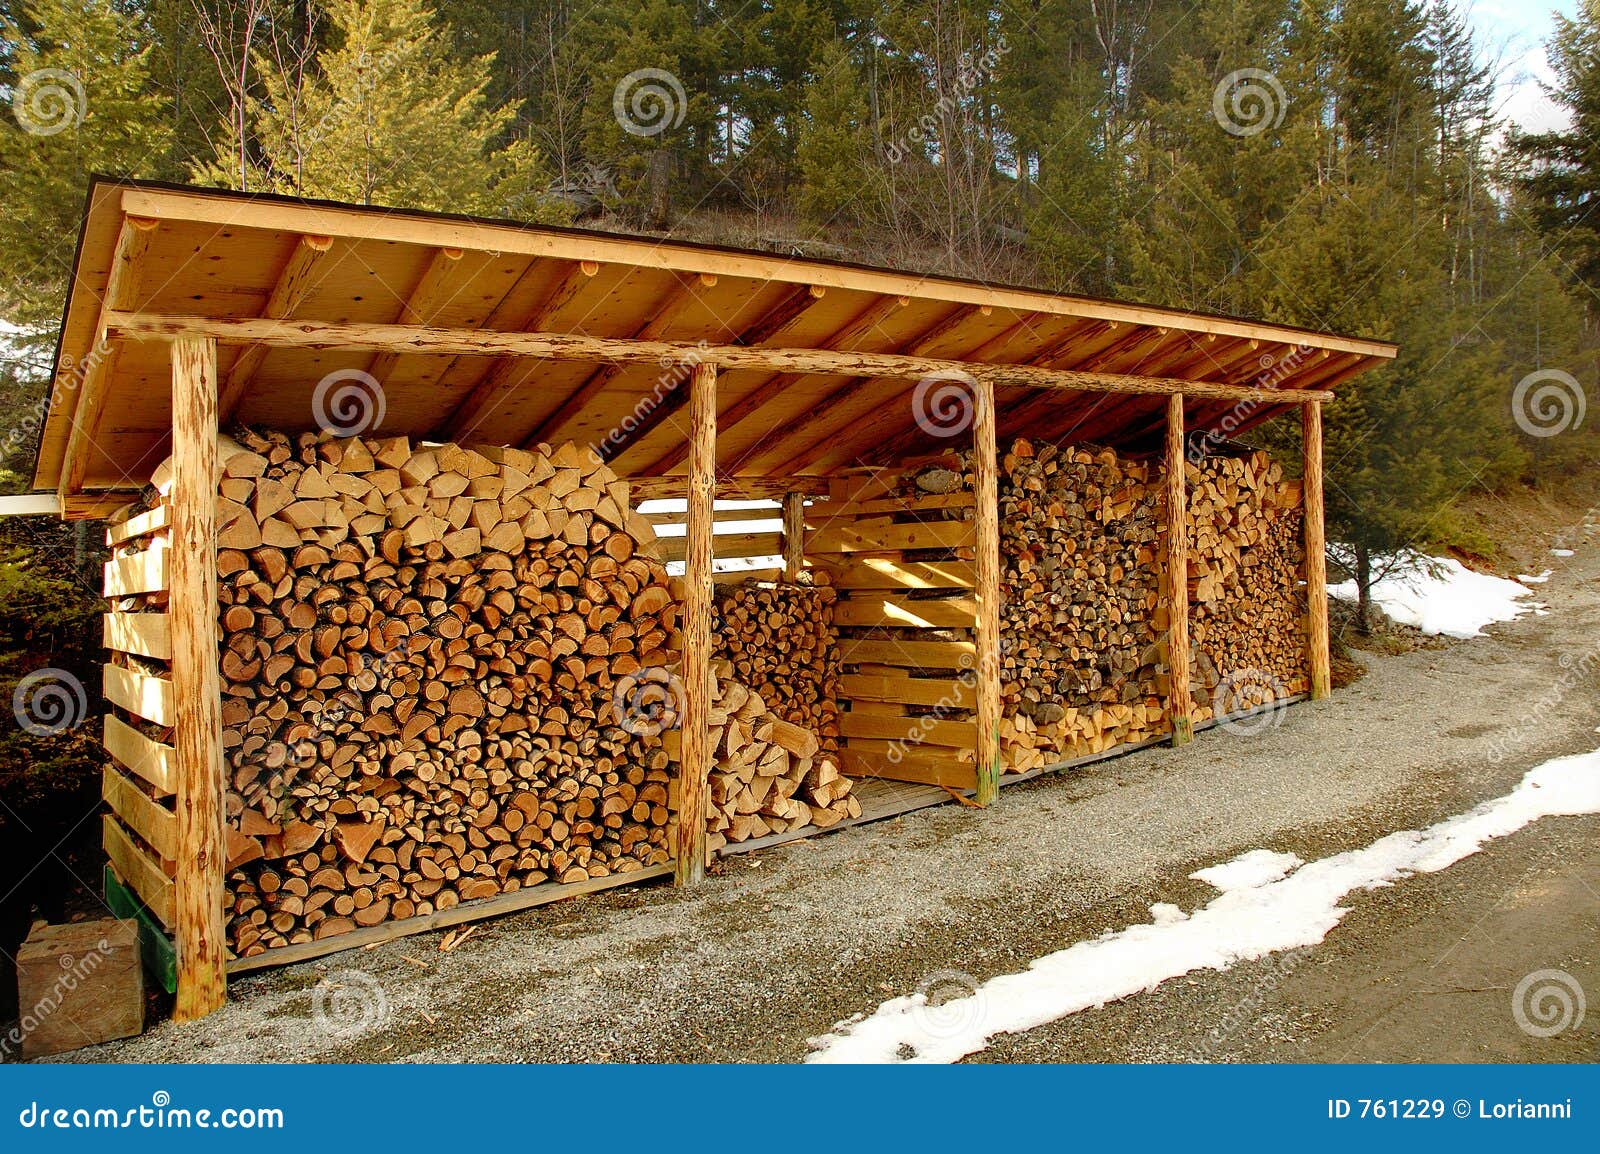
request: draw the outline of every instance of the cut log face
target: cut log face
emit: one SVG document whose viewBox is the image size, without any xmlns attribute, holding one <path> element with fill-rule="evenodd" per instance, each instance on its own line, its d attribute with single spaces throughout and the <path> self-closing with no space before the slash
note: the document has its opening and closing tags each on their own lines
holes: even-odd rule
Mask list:
<svg viewBox="0 0 1600 1154">
<path fill-rule="evenodd" d="M 405 439 L 322 439 L 271 434 L 242 436 L 251 467 L 230 470 L 225 499 L 242 508 L 220 582 L 221 655 L 232 855 L 227 904 L 230 944 L 239 957 L 548 882 L 572 883 L 667 863 L 671 760 L 659 731 L 627 724 L 615 699 L 618 679 L 674 665 L 678 606 L 655 549 L 623 529 L 627 488 L 591 453 L 572 445 L 538 451 L 409 445 Z"/>
<path fill-rule="evenodd" d="M 730 663 L 732 678 L 760 695 L 776 719 L 810 733 L 824 752 L 837 752 L 839 737 L 838 679 L 840 667 L 834 616 L 836 590 L 825 586 L 751 582 L 719 587 L 714 621 L 715 637 L 714 654 Z"/>
</svg>

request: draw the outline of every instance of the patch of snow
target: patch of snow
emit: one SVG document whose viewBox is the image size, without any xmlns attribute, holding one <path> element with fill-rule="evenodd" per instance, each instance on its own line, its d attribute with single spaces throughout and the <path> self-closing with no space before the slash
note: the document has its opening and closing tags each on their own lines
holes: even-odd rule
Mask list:
<svg viewBox="0 0 1600 1154">
<path fill-rule="evenodd" d="M 1553 556 L 1565 558 L 1574 556 L 1576 551 L 1569 549 L 1555 548 L 1550 551 Z"/>
<path fill-rule="evenodd" d="M 1153 924 L 1157 926 L 1171 925 L 1186 920 L 1189 915 L 1176 904 L 1162 902 L 1150 905 Z"/>
<path fill-rule="evenodd" d="M 1419 628 L 1423 633 L 1465 638 L 1479 636 L 1485 625 L 1514 619 L 1532 607 L 1517 603 L 1533 591 L 1517 582 L 1473 571 L 1455 559 L 1408 554 L 1397 559 L 1384 559 L 1375 565 L 1378 572 L 1389 571 L 1372 585 L 1372 598 L 1394 621 Z M 1329 595 L 1347 601 L 1357 601 L 1358 591 L 1354 579 L 1329 587 Z"/>
<path fill-rule="evenodd" d="M 1527 584 L 1535 584 L 1544 583 L 1549 580 L 1554 571 L 1550 569 L 1546 569 L 1538 575 L 1518 574 L 1518 581 Z"/>
<path fill-rule="evenodd" d="M 1263 849 L 1250 851 L 1229 862 L 1197 871 L 1188 876 L 1204 882 L 1223 892 L 1258 887 L 1280 879 L 1305 862 L 1293 853 L 1278 853 Z"/>
<path fill-rule="evenodd" d="M 1327 857 L 1274 876 L 1284 857 L 1254 850 L 1220 867 L 1225 892 L 1183 920 L 1164 913 L 1152 924 L 1133 925 L 1068 947 L 1032 962 L 1026 971 L 994 977 L 964 997 L 930 1005 L 924 993 L 889 999 L 864 1018 L 839 1023 L 831 1034 L 813 1040 L 808 1061 L 823 1063 L 888 1062 L 948 1063 L 985 1048 L 994 1035 L 1028 1030 L 1078 1012 L 1156 988 L 1165 981 L 1199 970 L 1226 970 L 1234 964 L 1320 943 L 1350 910 L 1340 903 L 1352 892 L 1386 887 L 1414 874 L 1438 872 L 1544 817 L 1600 813 L 1600 751 L 1550 760 L 1530 770 L 1512 792 L 1427 828 L 1395 832 L 1363 848 Z"/>
</svg>

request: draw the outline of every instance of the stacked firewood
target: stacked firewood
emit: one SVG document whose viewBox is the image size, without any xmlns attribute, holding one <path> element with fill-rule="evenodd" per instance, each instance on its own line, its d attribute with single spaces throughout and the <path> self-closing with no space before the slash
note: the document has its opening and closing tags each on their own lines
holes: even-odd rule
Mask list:
<svg viewBox="0 0 1600 1154">
<path fill-rule="evenodd" d="M 405 439 L 323 439 L 245 434 L 223 465 L 219 505 L 221 658 L 231 851 L 228 908 L 232 947 L 242 956 L 551 881 L 567 883 L 633 871 L 668 861 L 670 759 L 659 735 L 669 722 L 640 709 L 638 686 L 667 678 L 678 608 L 648 526 L 630 510 L 628 489 L 590 452 L 571 445 L 533 451 L 412 445 Z"/>
<path fill-rule="evenodd" d="M 1228 713 L 1266 702 L 1276 696 L 1306 692 L 1308 679 L 1303 596 L 1299 588 L 1304 568 L 1300 482 L 1284 477 L 1282 467 L 1261 451 L 1242 457 L 1214 457 L 1188 466 L 1189 572 L 1192 644 L 1194 651 L 1193 694 L 1200 719 L 1210 718 L 1215 704 Z"/>
<path fill-rule="evenodd" d="M 1112 450 L 1032 444 L 1018 439 L 1002 457 L 999 481 L 1002 570 L 1002 693 L 1015 769 L 1145 738 L 1162 724 L 1165 683 L 1164 651 L 1156 642 L 1159 612 L 1159 576 L 1164 544 L 1159 471 L 1147 463 L 1120 459 Z"/>
<path fill-rule="evenodd" d="M 757 692 L 775 716 L 818 735 L 824 752 L 837 752 L 839 728 L 837 697 L 840 668 L 834 623 L 835 590 L 826 586 L 751 582 L 718 586 L 715 619 L 715 652 L 730 663 L 733 678 Z"/>
<path fill-rule="evenodd" d="M 861 814 L 860 802 L 852 794 L 852 781 L 841 774 L 835 756 L 822 750 L 817 733 L 779 718 L 760 693 L 736 679 L 729 662 L 715 661 L 710 743 L 714 760 L 707 799 L 708 849 L 714 851 L 728 844 L 811 826 L 826 827 Z"/>
</svg>

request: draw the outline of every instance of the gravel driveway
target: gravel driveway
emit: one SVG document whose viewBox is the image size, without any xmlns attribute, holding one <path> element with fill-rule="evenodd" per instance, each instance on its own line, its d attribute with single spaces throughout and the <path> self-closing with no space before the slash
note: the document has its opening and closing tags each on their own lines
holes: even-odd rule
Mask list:
<svg viewBox="0 0 1600 1154">
<path fill-rule="evenodd" d="M 1187 873 L 1259 846 L 1312 858 L 1366 844 L 1385 832 L 1427 824 L 1509 791 L 1532 764 L 1599 745 L 1600 668 L 1573 677 L 1578 659 L 1600 643 L 1600 549 L 1585 543 L 1535 594 L 1552 612 L 1492 628 L 1487 638 L 1390 657 L 1365 656 L 1371 672 L 1327 701 L 1287 709 L 1277 727 L 1247 738 L 1210 730 L 1183 750 L 1154 749 L 1010 788 L 987 814 L 951 805 L 735 859 L 692 892 L 650 884 L 541 908 L 483 925 L 449 954 L 431 933 L 239 980 L 225 1010 L 190 1026 L 162 1025 L 141 1038 L 78 1052 L 78 1061 L 787 1061 L 804 1057 L 807 1038 L 947 970 L 982 980 L 1103 930 L 1145 920 L 1155 900 L 1193 908 L 1215 894 Z M 1190 980 L 996 1044 L 983 1058 L 1024 1060 L 1380 1057 L 1406 1013 L 1437 1017 L 1438 1002 L 1389 998 L 1358 1040 L 1353 1009 L 1339 1004 L 1350 983 L 1429 954 L 1428 934 L 1459 937 L 1476 910 L 1500 908 L 1508 886 L 1528 887 L 1529 870 L 1572 868 L 1523 914 L 1527 926 L 1561 923 L 1594 944 L 1600 819 L 1563 819 L 1537 825 L 1445 873 L 1355 899 L 1356 912 L 1319 948 L 1350 972 L 1304 965 L 1271 986 L 1271 1002 L 1232 1038 L 1201 1042 L 1216 1021 L 1266 971 L 1249 967 Z M 1490 746 L 1563 676 L 1575 681 L 1555 711 L 1496 761 Z M 1406 910 L 1428 900 L 1460 907 L 1431 930 Z M 1437 895 L 1478 875 L 1482 891 Z M 1394 943 L 1400 933 L 1422 936 L 1409 954 Z"/>
</svg>

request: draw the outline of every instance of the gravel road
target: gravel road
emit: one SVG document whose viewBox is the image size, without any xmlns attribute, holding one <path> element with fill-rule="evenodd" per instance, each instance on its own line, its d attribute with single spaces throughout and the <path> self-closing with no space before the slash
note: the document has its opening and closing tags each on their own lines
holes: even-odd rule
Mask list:
<svg viewBox="0 0 1600 1154">
<path fill-rule="evenodd" d="M 985 979 L 1101 931 L 1148 920 L 1151 902 L 1203 905 L 1215 892 L 1186 875 L 1254 847 L 1293 852 L 1306 860 L 1365 845 L 1388 831 L 1426 825 L 1508 791 L 1534 763 L 1600 745 L 1600 660 L 1578 663 L 1600 643 L 1600 548 L 1585 542 L 1535 594 L 1551 608 L 1455 646 L 1366 659 L 1370 673 L 1329 700 L 1284 710 L 1276 727 L 1247 738 L 1210 730 L 1183 750 L 1154 749 L 1010 788 L 987 814 L 950 805 L 736 859 L 693 892 L 650 884 L 538 909 L 485 924 L 449 954 L 432 933 L 240 980 L 228 1007 L 207 1020 L 76 1053 L 84 1061 L 794 1061 L 807 1053 L 806 1039 L 945 970 Z M 1550 1041 L 1530 1039 L 1509 1024 L 1506 986 L 1533 968 L 1564 967 L 1600 994 L 1593 947 L 1600 934 L 1600 818 L 1545 820 L 1442 873 L 1355 897 L 1346 923 L 1289 968 L 1270 961 L 1171 982 L 1156 991 L 994 1044 L 978 1060 L 1330 1060 L 1522 1058 L 1595 1060 L 1600 1007 L 1581 1029 Z M 1556 709 L 1529 726 L 1528 703 L 1567 681 Z M 1519 740 L 1490 756 L 1511 731 Z"/>
</svg>

